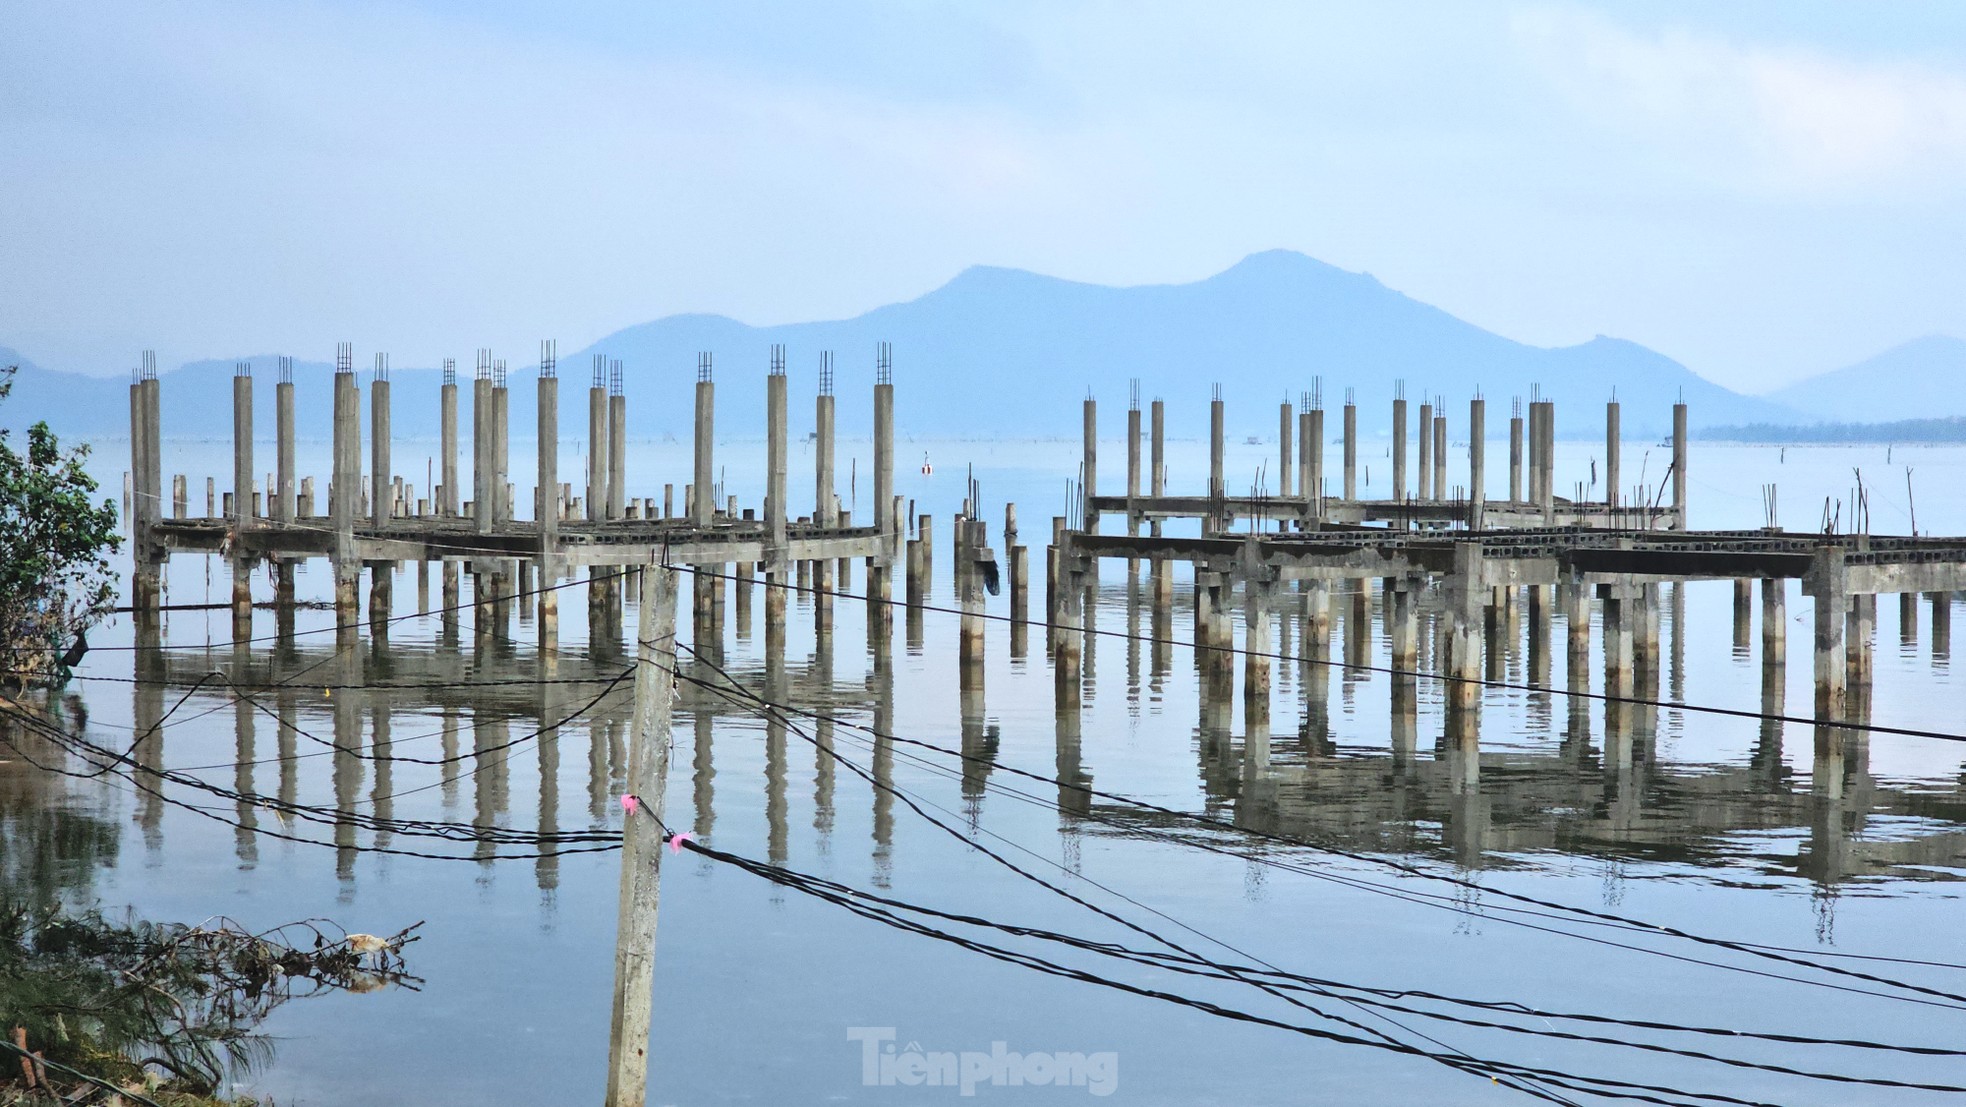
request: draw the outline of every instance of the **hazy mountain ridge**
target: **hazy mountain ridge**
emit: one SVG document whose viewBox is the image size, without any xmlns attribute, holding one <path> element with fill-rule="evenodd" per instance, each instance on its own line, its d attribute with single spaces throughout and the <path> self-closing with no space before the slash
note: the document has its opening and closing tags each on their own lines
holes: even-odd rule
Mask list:
<svg viewBox="0 0 1966 1107">
<path fill-rule="evenodd" d="M 1946 335 L 1928 335 L 1909 341 L 1858 363 L 1809 378 L 1768 394 L 1767 398 L 1818 419 L 1849 423 L 1927 419 L 1966 415 L 1966 341 Z"/>
<path fill-rule="evenodd" d="M 893 343 L 898 427 L 905 434 L 1070 436 L 1078 432 L 1081 399 L 1095 394 L 1111 434 L 1122 428 L 1130 378 L 1140 378 L 1143 399 L 1166 398 L 1170 435 L 1203 435 L 1212 383 L 1221 383 L 1234 433 L 1274 433 L 1279 400 L 1295 399 L 1322 375 L 1328 409 L 1354 388 L 1366 436 L 1386 434 L 1395 382 L 1403 380 L 1408 398 L 1444 395 L 1451 436 L 1465 436 L 1468 399 L 1478 387 L 1489 399 L 1489 434 L 1504 433 L 1510 396 L 1528 396 L 1533 384 L 1559 402 L 1558 433 L 1568 438 L 1601 435 L 1603 403 L 1616 389 L 1628 434 L 1650 437 L 1668 428 L 1671 402 L 1683 393 L 1696 425 L 1793 421 L 1794 413 L 1768 400 L 1738 395 L 1635 343 L 1605 337 L 1554 350 L 1516 343 L 1388 288 L 1374 278 L 1281 250 L 1255 254 L 1213 277 L 1187 284 L 1108 287 L 994 267 L 973 267 L 921 297 L 840 320 L 757 327 L 712 314 L 677 315 L 629 327 L 561 358 L 563 434 L 584 435 L 584 394 L 594 353 L 623 361 L 633 437 L 689 433 L 697 352 L 714 353 L 719 437 L 762 435 L 764 379 L 771 345 L 787 346 L 794 431 L 810 423 L 821 350 L 833 350 L 841 432 L 863 433 L 870 421 L 875 345 Z M 127 404 L 119 382 L 24 367 L 16 399 L 21 411 L 69 433 L 117 435 L 127 432 Z M 231 359 L 212 359 L 170 371 L 163 392 L 167 435 L 229 437 Z M 400 367 L 393 372 L 393 426 L 403 438 L 435 434 L 437 370 Z M 328 434 L 329 362 L 296 361 L 300 432 L 310 438 Z M 530 349 L 512 360 L 511 425 L 515 436 L 530 436 L 535 368 Z M 271 434 L 274 358 L 255 356 L 257 430 Z M 468 361 L 461 419 L 469 420 Z"/>
</svg>

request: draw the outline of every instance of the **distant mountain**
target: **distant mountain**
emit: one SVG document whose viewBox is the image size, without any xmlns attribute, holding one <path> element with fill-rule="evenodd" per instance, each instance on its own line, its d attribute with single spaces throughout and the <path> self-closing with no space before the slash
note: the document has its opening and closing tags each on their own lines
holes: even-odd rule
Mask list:
<svg viewBox="0 0 1966 1107">
<path fill-rule="evenodd" d="M 1810 378 L 1767 395 L 1768 399 L 1814 417 L 1842 422 L 1874 422 L 1949 417 L 1966 413 L 1966 341 L 1946 335 L 1930 335 L 1907 342 L 1859 363 Z"/>
<path fill-rule="evenodd" d="M 719 437 L 762 436 L 764 379 L 772 344 L 788 347 L 794 434 L 809 422 L 821 351 L 834 351 L 841 432 L 864 432 L 869 425 L 876 342 L 893 343 L 898 425 L 903 434 L 1077 436 L 1083 396 L 1099 396 L 1109 433 L 1120 432 L 1131 377 L 1141 379 L 1143 396 L 1168 399 L 1170 435 L 1204 435 L 1210 385 L 1221 383 L 1234 433 L 1274 433 L 1277 403 L 1323 381 L 1326 407 L 1336 409 L 1354 388 L 1365 435 L 1385 435 L 1396 381 L 1404 380 L 1407 396 L 1445 395 L 1451 435 L 1465 434 L 1466 402 L 1478 387 L 1490 398 L 1490 435 L 1505 434 L 1509 397 L 1528 395 L 1533 384 L 1559 403 L 1558 433 L 1569 438 L 1601 435 L 1602 404 L 1616 389 L 1627 434 L 1652 437 L 1669 428 L 1671 402 L 1683 394 L 1696 425 L 1794 421 L 1794 411 L 1711 384 L 1671 359 L 1630 342 L 1603 337 L 1572 347 L 1545 349 L 1513 342 L 1387 288 L 1369 275 L 1344 271 L 1295 252 L 1273 251 L 1253 255 L 1214 277 L 1187 284 L 1118 288 L 1078 283 L 1010 269 L 974 267 L 920 298 L 844 320 L 757 328 L 715 315 L 677 315 L 621 330 L 562 360 L 564 433 L 580 436 L 592 354 L 623 361 L 633 436 L 688 435 L 697 353 L 714 353 Z M 22 406 L 71 432 L 125 433 L 128 407 L 114 383 L 23 368 Z M 229 435 L 230 359 L 191 364 L 169 375 L 164 391 L 166 435 Z M 434 433 L 437 389 L 434 370 L 396 370 L 393 423 L 404 437 Z M 328 365 L 309 361 L 296 366 L 303 435 L 327 434 Z M 533 426 L 530 360 L 514 366 L 510 422 L 516 436 Z M 271 431 L 271 357 L 255 356 L 261 428 Z"/>
</svg>

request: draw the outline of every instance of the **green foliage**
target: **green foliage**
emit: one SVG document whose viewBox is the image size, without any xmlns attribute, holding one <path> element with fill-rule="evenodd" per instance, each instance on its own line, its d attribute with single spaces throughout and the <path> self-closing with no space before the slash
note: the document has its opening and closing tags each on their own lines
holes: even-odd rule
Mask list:
<svg viewBox="0 0 1966 1107">
<path fill-rule="evenodd" d="M 11 431 L 0 427 L 0 644 L 8 648 L 9 670 L 52 673 L 55 661 L 79 633 L 106 614 L 114 597 L 108 554 L 118 549 L 117 514 L 113 500 L 92 501 L 99 487 L 82 466 L 89 452 L 85 444 L 65 453 L 44 420 L 27 428 L 25 453 L 17 452 Z M 10 396 L 15 367 L 0 368 L 0 402 Z"/>
</svg>

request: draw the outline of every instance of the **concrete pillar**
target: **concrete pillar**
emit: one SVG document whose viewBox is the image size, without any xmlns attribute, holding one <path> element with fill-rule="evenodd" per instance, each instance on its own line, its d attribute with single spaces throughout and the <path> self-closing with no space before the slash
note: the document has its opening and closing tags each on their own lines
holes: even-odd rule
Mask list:
<svg viewBox="0 0 1966 1107">
<path fill-rule="evenodd" d="M 292 522 L 296 517 L 296 489 L 294 384 L 289 380 L 276 383 L 276 490 L 272 515 L 281 522 Z"/>
<path fill-rule="evenodd" d="M 1274 647 L 1272 610 L 1276 588 L 1275 577 L 1260 569 L 1246 576 L 1244 589 L 1245 651 L 1245 708 L 1247 717 L 1267 719 L 1269 713 Z"/>
<path fill-rule="evenodd" d="M 1445 500 L 1450 497 L 1447 481 L 1447 421 L 1444 414 L 1436 413 L 1432 421 L 1433 456 L 1433 487 L 1436 500 Z"/>
<path fill-rule="evenodd" d="M 452 363 L 447 359 L 445 363 L 443 382 L 440 389 L 440 476 L 442 487 L 438 510 L 441 515 L 454 518 L 459 514 L 460 504 L 457 469 L 458 434 L 457 421 L 457 389 Z"/>
<path fill-rule="evenodd" d="M 558 536 L 560 517 L 557 493 L 559 486 L 557 465 L 559 428 L 557 378 L 543 371 L 537 381 L 537 476 L 539 493 L 536 511 L 540 535 L 539 561 L 541 586 L 537 606 L 543 634 L 548 622 L 557 620 L 557 591 L 553 587 L 559 576 Z"/>
<path fill-rule="evenodd" d="M 1519 414 L 1512 414 L 1510 421 L 1509 446 L 1509 500 L 1512 505 L 1523 503 L 1524 425 L 1524 418 Z"/>
<path fill-rule="evenodd" d="M 1323 514 L 1324 478 L 1324 412 L 1321 406 L 1315 406 L 1302 414 L 1302 436 L 1300 451 L 1302 458 L 1301 481 L 1302 495 L 1308 500 L 1313 517 L 1321 519 Z"/>
<path fill-rule="evenodd" d="M 1752 595 L 1753 581 L 1747 578 L 1737 578 L 1732 581 L 1733 595 L 1732 613 L 1733 647 L 1736 656 L 1746 656 L 1750 642 Z"/>
<path fill-rule="evenodd" d="M 1433 405 L 1423 400 L 1418 407 L 1418 470 L 1416 499 L 1424 502 L 1434 498 L 1433 469 Z"/>
<path fill-rule="evenodd" d="M 831 393 L 823 392 L 815 400 L 815 498 L 814 519 L 822 528 L 837 526 L 837 505 L 834 481 L 835 427 L 835 398 Z"/>
<path fill-rule="evenodd" d="M 1949 657 L 1952 593 L 1942 591 L 1929 593 L 1932 652 L 1934 659 Z"/>
<path fill-rule="evenodd" d="M 1211 401 L 1210 418 L 1210 471 L 1208 493 L 1211 499 L 1218 500 L 1226 496 L 1225 461 L 1225 412 L 1224 403 L 1218 396 Z M 1209 529 L 1222 530 L 1226 519 L 1218 513 L 1209 520 Z"/>
<path fill-rule="evenodd" d="M 495 524 L 509 522 L 512 517 L 509 486 L 509 392 L 503 381 L 502 362 L 491 391 L 492 408 L 489 426 L 491 437 L 489 446 L 492 468 L 489 492 L 495 510 L 492 517 Z"/>
<path fill-rule="evenodd" d="M 1620 501 L 1620 468 L 1621 422 L 1620 405 L 1615 399 L 1606 404 L 1606 419 L 1605 503 L 1608 517 L 1618 510 Z"/>
<path fill-rule="evenodd" d="M 393 503 L 389 488 L 393 471 L 391 452 L 391 412 L 390 381 L 379 376 L 372 381 L 370 392 L 371 438 L 370 509 L 372 526 L 382 527 L 390 520 Z"/>
<path fill-rule="evenodd" d="M 694 445 L 695 449 L 694 481 L 695 493 L 691 501 L 692 521 L 699 526 L 708 526 L 712 519 L 715 503 L 713 488 L 715 480 L 714 457 L 714 384 L 707 376 L 707 367 L 704 379 L 699 379 L 696 386 Z"/>
<path fill-rule="evenodd" d="M 1898 596 L 1899 615 L 1898 619 L 1900 644 L 1906 647 L 1914 647 L 1917 641 L 1918 607 L 1918 594 L 1914 592 L 1900 592 Z"/>
<path fill-rule="evenodd" d="M 782 583 L 785 570 L 784 558 L 787 539 L 787 378 L 781 373 L 770 373 L 767 379 L 767 479 L 765 501 L 765 516 L 767 536 L 766 568 L 768 580 Z"/>
<path fill-rule="evenodd" d="M 1846 634 L 1846 651 L 1847 685 L 1853 687 L 1868 687 L 1872 682 L 1874 667 L 1873 651 L 1876 598 L 1874 594 L 1851 595 L 1848 611 Z"/>
<path fill-rule="evenodd" d="M 1469 403 L 1469 526 L 1477 530 L 1483 529 L 1486 497 L 1485 486 L 1485 400 L 1477 395 Z"/>
<path fill-rule="evenodd" d="M 491 442 L 493 419 L 492 382 L 482 369 L 474 381 L 474 411 L 473 498 L 472 511 L 476 531 L 481 534 L 489 533 L 492 529 L 495 516 L 492 486 L 494 478 Z"/>
<path fill-rule="evenodd" d="M 1083 529 L 1086 533 L 1097 534 L 1100 527 L 1100 515 L 1093 505 L 1093 498 L 1097 493 L 1097 423 L 1096 400 L 1090 397 L 1083 401 L 1083 458 L 1082 471 L 1084 504 Z"/>
<path fill-rule="evenodd" d="M 611 391 L 608 400 L 608 447 L 607 451 L 608 473 L 606 488 L 606 517 L 611 520 L 620 520 L 626 517 L 626 405 L 625 394 Z"/>
<path fill-rule="evenodd" d="M 1392 455 L 1392 485 L 1390 499 L 1396 502 L 1406 500 L 1406 455 L 1408 428 L 1407 423 L 1407 401 L 1402 397 L 1393 400 Z"/>
<path fill-rule="evenodd" d="M 357 588 L 360 568 L 353 531 L 361 496 L 360 432 L 359 425 L 360 398 L 353 371 L 336 372 L 334 384 L 333 468 L 331 496 L 331 509 L 334 540 L 333 564 L 337 623 L 345 635 L 352 631 L 358 612 Z"/>
<path fill-rule="evenodd" d="M 893 385 L 889 379 L 877 379 L 874 394 L 874 505 L 879 524 L 888 536 L 885 564 L 891 566 L 899 548 L 901 528 L 896 525 L 897 514 L 892 505 L 894 494 L 894 450 Z"/>
<path fill-rule="evenodd" d="M 1605 686 L 1607 695 L 1625 697 L 1631 694 L 1633 687 L 1633 633 L 1634 603 L 1629 584 L 1615 583 L 1602 586 L 1603 634 L 1606 675 Z"/>
<path fill-rule="evenodd" d="M 1787 622 L 1785 612 L 1786 580 L 1782 578 L 1765 578 L 1761 581 L 1762 617 L 1762 653 L 1764 664 L 1781 664 L 1786 660 Z"/>
<path fill-rule="evenodd" d="M 1397 580 L 1389 591 L 1392 604 L 1389 631 L 1391 668 L 1411 673 L 1417 669 L 1417 607 L 1413 581 L 1402 578 Z"/>
<path fill-rule="evenodd" d="M 1673 408 L 1673 450 L 1672 473 L 1673 503 L 1677 517 L 1675 524 L 1679 529 L 1687 529 L 1686 514 L 1687 507 L 1686 490 L 1688 451 L 1688 409 L 1685 403 L 1676 403 Z"/>
<path fill-rule="evenodd" d="M 1448 609 L 1448 668 L 1451 679 L 1448 689 L 1448 732 L 1463 748 L 1472 747 L 1478 735 L 1478 716 L 1481 697 L 1480 658 L 1483 630 L 1482 598 L 1486 591 L 1482 584 L 1483 554 L 1479 542 L 1456 542 L 1453 548 L 1453 571 L 1444 585 Z"/>
<path fill-rule="evenodd" d="M 1127 532 L 1130 537 L 1139 534 L 1139 518 L 1133 502 L 1141 495 L 1143 488 L 1142 475 L 1142 414 L 1136 402 L 1129 406 L 1127 417 L 1127 462 L 1126 495 L 1129 501 L 1127 516 Z M 1129 571 L 1137 571 L 1137 561 L 1129 560 Z"/>
<path fill-rule="evenodd" d="M 1845 553 L 1841 548 L 1824 547 L 1817 550 L 1806 583 L 1814 608 L 1814 654 L 1813 669 L 1817 717 L 1839 721 L 1845 712 L 1847 665 L 1844 639 L 1850 599 L 1845 564 Z"/>
<path fill-rule="evenodd" d="M 1357 417 L 1355 405 L 1348 401 L 1344 406 L 1342 420 L 1342 434 L 1343 496 L 1346 501 L 1357 500 Z"/>
<path fill-rule="evenodd" d="M 610 473 L 609 458 L 611 436 L 607 390 L 601 376 L 602 370 L 597 363 L 595 377 L 589 391 L 588 453 L 586 470 L 585 513 L 589 522 L 606 519 L 609 500 L 608 481 Z"/>
<path fill-rule="evenodd" d="M 1293 442 L 1296 425 L 1292 404 L 1285 400 L 1280 406 L 1279 443 L 1279 464 L 1277 472 L 1275 496 L 1288 497 L 1295 495 L 1295 486 L 1293 482 L 1295 453 Z"/>
</svg>

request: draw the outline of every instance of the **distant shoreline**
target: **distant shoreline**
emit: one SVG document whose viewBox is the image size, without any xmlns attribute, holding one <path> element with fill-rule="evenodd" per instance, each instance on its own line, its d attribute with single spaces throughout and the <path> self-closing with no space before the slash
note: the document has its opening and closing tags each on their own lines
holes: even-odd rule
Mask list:
<svg viewBox="0 0 1966 1107">
<path fill-rule="evenodd" d="M 1966 444 L 1966 416 L 1875 423 L 1822 423 L 1810 425 L 1755 424 L 1711 427 L 1698 432 L 1695 437 L 1703 441 L 1754 444 Z"/>
</svg>

